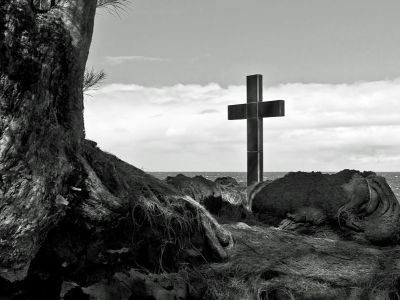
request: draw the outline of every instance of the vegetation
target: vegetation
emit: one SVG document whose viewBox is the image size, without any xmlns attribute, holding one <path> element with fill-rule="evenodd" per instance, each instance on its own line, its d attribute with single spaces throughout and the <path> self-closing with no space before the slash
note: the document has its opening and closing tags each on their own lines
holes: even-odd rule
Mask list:
<svg viewBox="0 0 400 300">
<path fill-rule="evenodd" d="M 83 88 L 83 92 L 87 92 L 90 90 L 97 89 L 102 83 L 106 78 L 106 74 L 103 70 L 97 71 L 93 69 L 89 70 L 86 70 L 84 75 Z"/>
<path fill-rule="evenodd" d="M 96 7 L 121 8 L 126 1 L 66 0 L 53 1 L 5 0 L 0 3 L 0 294 L 1 299 L 60 299 L 115 299 L 284 299 L 326 299 L 350 297 L 360 299 L 367 295 L 371 300 L 398 297 L 399 251 L 397 247 L 384 247 L 363 246 L 354 242 L 308 237 L 278 229 L 247 225 L 243 223 L 222 226 L 202 205 L 175 188 L 99 149 L 95 143 L 85 139 L 83 116 L 83 88 L 96 86 L 105 75 L 101 72 L 84 72 L 92 37 Z M 224 189 L 221 194 L 236 204 L 237 198 Z"/>
</svg>

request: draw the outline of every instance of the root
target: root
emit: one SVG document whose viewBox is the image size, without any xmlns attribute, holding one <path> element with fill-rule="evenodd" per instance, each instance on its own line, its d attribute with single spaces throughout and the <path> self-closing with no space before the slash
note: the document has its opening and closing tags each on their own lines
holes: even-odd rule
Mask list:
<svg viewBox="0 0 400 300">
<path fill-rule="evenodd" d="M 161 233 L 164 245 L 174 245 L 181 249 L 190 247 L 192 235 L 197 232 L 203 236 L 213 257 L 221 261 L 228 257 L 228 251 L 233 247 L 233 240 L 231 234 L 219 224 L 208 211 L 191 197 L 182 195 L 171 187 L 138 169 L 121 161 L 114 156 L 103 152 L 89 143 L 86 148 L 87 153 L 82 162 L 88 175 L 87 184 L 89 199 L 84 201 L 82 205 L 86 216 L 99 219 L 108 220 L 118 218 L 122 211 L 130 214 L 134 228 L 132 234 L 140 234 L 143 226 Z"/>
</svg>

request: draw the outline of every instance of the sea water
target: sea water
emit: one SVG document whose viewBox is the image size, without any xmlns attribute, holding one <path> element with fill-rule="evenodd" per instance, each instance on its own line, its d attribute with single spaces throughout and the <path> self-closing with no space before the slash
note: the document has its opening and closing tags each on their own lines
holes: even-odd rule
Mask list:
<svg viewBox="0 0 400 300">
<path fill-rule="evenodd" d="M 193 177 L 199 175 L 213 181 L 219 177 L 225 177 L 227 176 L 235 178 L 239 182 L 246 182 L 246 172 L 149 172 L 154 176 L 160 179 L 164 179 L 168 176 L 175 176 L 179 174 L 183 174 L 189 177 Z M 400 172 L 377 172 L 378 175 L 385 177 L 390 187 L 391 187 L 397 198 L 400 202 Z M 284 176 L 287 172 L 264 172 L 264 180 L 274 180 Z"/>
</svg>

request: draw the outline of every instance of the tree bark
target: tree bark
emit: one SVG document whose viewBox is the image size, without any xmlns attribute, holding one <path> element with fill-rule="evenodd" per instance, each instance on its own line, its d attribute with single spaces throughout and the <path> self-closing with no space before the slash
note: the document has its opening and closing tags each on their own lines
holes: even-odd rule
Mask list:
<svg viewBox="0 0 400 300">
<path fill-rule="evenodd" d="M 202 206 L 159 181 L 110 155 L 104 153 L 91 143 L 84 140 L 83 101 L 82 89 L 85 66 L 91 41 L 97 0 L 7 0 L 0 3 L 0 277 L 10 282 L 26 279 L 32 261 L 46 240 L 48 245 L 42 252 L 53 249 L 58 260 L 64 256 L 54 250 L 63 243 L 82 245 L 87 249 L 95 248 L 99 256 L 106 255 L 108 245 L 102 239 L 106 236 L 116 236 L 122 240 L 117 243 L 138 250 L 126 234 L 118 235 L 120 227 L 111 225 L 131 217 L 130 225 L 135 225 L 137 217 L 146 223 L 147 233 L 143 230 L 135 239 L 142 243 L 145 238 L 151 243 L 154 236 L 161 231 L 156 249 L 164 249 L 161 244 L 172 244 L 180 248 L 190 244 L 191 235 L 200 233 L 207 244 L 212 256 L 219 259 L 227 257 L 225 248 L 232 244 L 230 234 L 223 229 Z M 85 264 L 88 256 L 72 249 L 70 255 Z M 103 232 L 92 239 L 84 239 L 81 228 L 87 235 Z M 54 228 L 64 219 L 71 227 Z M 78 268 L 80 273 L 84 275 L 86 268 Z M 160 257 L 149 257 L 149 260 L 158 261 Z M 52 238 L 45 239 L 53 228 Z M 94 264 L 103 265 L 102 261 L 94 260 Z M 79 237 L 74 237 L 73 228 Z M 123 229 L 132 231 L 132 227 Z M 104 247 L 95 246 L 103 243 Z M 41 263 L 46 264 L 45 257 Z"/>
<path fill-rule="evenodd" d="M 79 151 L 84 135 L 82 81 L 92 35 L 96 4 L 96 0 L 60 1 L 49 6 L 38 3 L 45 1 L 7 0 L 0 3 L 0 201 L 0 276 L 12 281 L 23 279 L 26 275 L 30 263 L 48 232 L 63 214 L 64 207 L 62 199 L 68 199 L 70 191 L 68 187 L 73 181 L 74 166 L 72 157 Z"/>
</svg>

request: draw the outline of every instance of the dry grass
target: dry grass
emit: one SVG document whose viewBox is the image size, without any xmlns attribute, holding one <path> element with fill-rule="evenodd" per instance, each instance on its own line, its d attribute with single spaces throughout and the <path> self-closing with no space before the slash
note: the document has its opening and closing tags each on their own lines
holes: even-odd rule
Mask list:
<svg viewBox="0 0 400 300">
<path fill-rule="evenodd" d="M 314 238 L 274 229 L 229 225 L 225 225 L 234 233 L 235 247 L 228 262 L 211 265 L 202 269 L 202 273 L 208 287 L 207 291 L 209 299 L 349 299 L 355 300 L 368 299 L 374 300 L 387 299 L 399 299 L 399 274 L 398 265 L 394 262 L 399 255 L 400 248 L 384 249 L 371 248 L 351 242 L 344 242 L 321 238 Z"/>
<path fill-rule="evenodd" d="M 219 251 L 218 246 L 218 239 L 224 240 L 224 231 L 220 229 L 218 224 L 212 216 L 200 205 L 192 199 L 182 195 L 172 187 L 107 153 L 101 151 L 91 142 L 86 143 L 86 159 L 108 191 L 126 203 L 132 224 L 132 247 L 139 247 L 136 245 L 150 243 L 159 250 L 159 257 L 152 259 L 159 260 L 159 272 L 164 271 L 167 255 L 169 265 L 173 260 L 179 261 L 179 256 L 185 249 L 193 249 L 193 236 L 201 240 L 196 243 L 203 243 L 202 247 L 214 255 L 215 250 Z M 159 246 L 154 246 L 155 242 Z"/>
<path fill-rule="evenodd" d="M 393 273 L 389 271 L 379 274 L 375 275 L 371 280 L 364 285 L 362 290 L 361 297 L 370 300 L 390 299 L 391 300 L 400 300 L 399 286 L 400 284 L 400 273 Z"/>
</svg>

